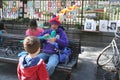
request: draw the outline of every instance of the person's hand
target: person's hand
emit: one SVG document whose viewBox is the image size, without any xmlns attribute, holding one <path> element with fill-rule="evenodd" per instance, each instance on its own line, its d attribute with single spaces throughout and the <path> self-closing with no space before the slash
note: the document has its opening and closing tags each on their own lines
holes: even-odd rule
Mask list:
<svg viewBox="0 0 120 80">
<path fill-rule="evenodd" d="M 47 39 L 51 36 L 49 34 L 45 34 L 44 37 L 44 39 Z"/>
<path fill-rule="evenodd" d="M 50 36 L 50 34 L 46 34 L 44 35 L 45 37 Z"/>
<path fill-rule="evenodd" d="M 56 38 L 49 38 L 48 41 L 51 42 L 55 42 L 56 40 Z"/>
</svg>

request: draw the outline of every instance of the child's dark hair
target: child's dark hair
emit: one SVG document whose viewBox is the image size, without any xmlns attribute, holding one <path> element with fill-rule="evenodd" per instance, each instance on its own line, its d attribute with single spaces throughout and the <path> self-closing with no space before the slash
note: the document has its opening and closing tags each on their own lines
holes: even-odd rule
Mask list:
<svg viewBox="0 0 120 80">
<path fill-rule="evenodd" d="M 5 30 L 5 27 L 3 22 L 0 22 L 0 30 Z"/>
<path fill-rule="evenodd" d="M 24 40 L 23 44 L 24 48 L 26 51 L 27 52 L 31 54 L 35 53 L 41 46 L 40 41 L 37 37 L 33 36 L 27 36 Z"/>
<path fill-rule="evenodd" d="M 37 21 L 35 19 L 31 19 L 29 23 L 30 28 L 32 29 L 36 29 L 37 27 Z"/>
</svg>

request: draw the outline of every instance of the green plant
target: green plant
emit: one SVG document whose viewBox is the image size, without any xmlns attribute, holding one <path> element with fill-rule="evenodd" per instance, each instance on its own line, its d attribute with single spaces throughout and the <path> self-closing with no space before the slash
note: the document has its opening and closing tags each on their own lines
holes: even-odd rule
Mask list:
<svg viewBox="0 0 120 80">
<path fill-rule="evenodd" d="M 79 15 L 75 17 L 80 18 L 81 18 L 81 15 Z"/>
<path fill-rule="evenodd" d="M 109 20 L 109 14 L 107 13 L 96 13 L 97 18 L 94 20 Z"/>
<path fill-rule="evenodd" d="M 12 23 L 10 24 L 14 23 L 17 24 L 15 23 L 22 24 L 26 24 L 27 23 L 28 24 L 30 19 L 28 18 L 18 18 L 14 19 L 3 19 L 2 21 L 6 22 L 7 23 Z"/>
<path fill-rule="evenodd" d="M 76 23 L 74 26 L 75 28 L 80 29 L 81 25 L 80 23 Z"/>
<path fill-rule="evenodd" d="M 47 12 L 42 14 L 45 16 L 52 16 L 53 14 L 54 13 L 49 13 Z"/>
</svg>

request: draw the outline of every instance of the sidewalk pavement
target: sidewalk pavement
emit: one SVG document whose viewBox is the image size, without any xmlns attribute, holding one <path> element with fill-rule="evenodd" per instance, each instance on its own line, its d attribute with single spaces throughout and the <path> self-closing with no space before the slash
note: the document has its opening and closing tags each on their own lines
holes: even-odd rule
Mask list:
<svg viewBox="0 0 120 80">
<path fill-rule="evenodd" d="M 95 75 L 97 75 L 96 71 L 97 73 L 97 68 L 96 61 L 99 54 L 99 52 L 104 48 L 96 47 L 98 48 L 94 47 L 83 47 L 85 46 L 81 47 L 84 48 L 84 52 L 81 53 L 83 54 L 79 54 L 78 66 L 76 70 L 75 68 L 72 73 L 72 80 L 97 80 L 97 76 Z"/>
</svg>

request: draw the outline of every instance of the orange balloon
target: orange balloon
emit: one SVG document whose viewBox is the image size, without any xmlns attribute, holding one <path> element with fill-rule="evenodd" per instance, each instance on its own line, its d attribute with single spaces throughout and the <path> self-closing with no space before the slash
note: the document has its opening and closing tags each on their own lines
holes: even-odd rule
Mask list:
<svg viewBox="0 0 120 80">
<path fill-rule="evenodd" d="M 61 16 L 62 15 L 75 9 L 79 7 L 76 5 L 72 5 L 74 6 L 71 6 L 67 8 L 63 9 L 58 13 L 58 17 L 60 18 Z"/>
</svg>

